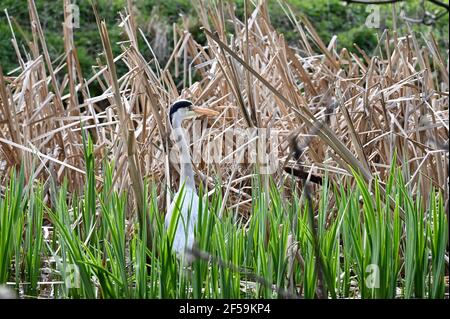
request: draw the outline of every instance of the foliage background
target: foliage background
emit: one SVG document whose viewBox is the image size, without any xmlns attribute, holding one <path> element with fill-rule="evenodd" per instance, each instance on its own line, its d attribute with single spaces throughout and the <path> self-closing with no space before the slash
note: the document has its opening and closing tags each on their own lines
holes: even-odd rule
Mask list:
<svg viewBox="0 0 450 319">
<path fill-rule="evenodd" d="M 370 12 L 365 4 L 347 4 L 340 0 L 290 0 L 284 2 L 289 4 L 296 15 L 302 14 L 308 17 L 326 44 L 334 35 L 338 35 L 338 48 L 345 47 L 354 52 L 353 42 L 368 52 L 375 48 L 377 41 L 377 33 L 392 26 L 392 10 L 390 5 L 381 5 L 381 29 L 367 28 L 364 23 Z M 195 11 L 190 0 L 134 0 L 133 3 L 139 26 L 151 43 L 158 58 L 163 63 L 167 60 L 173 46 L 172 28 L 174 23 L 187 23 L 191 32 L 197 40 L 201 41 L 203 37 Z M 27 0 L 0 0 L 0 64 L 6 73 L 17 67 L 17 59 L 10 41 L 12 37 L 4 11 L 6 8 L 12 20 L 13 27 L 20 44 L 25 47 L 30 36 Z M 88 78 L 92 73 L 91 66 L 96 65 L 95 61 L 101 51 L 101 43 L 90 1 L 74 1 L 80 7 L 80 27 L 74 30 L 75 43 L 77 47 L 79 60 L 85 77 Z M 63 7 L 63 0 L 53 1 L 35 0 L 52 59 L 54 59 L 64 52 L 62 35 Z M 121 31 L 117 24 L 118 12 L 126 6 L 127 0 L 97 0 L 100 16 L 106 20 L 111 38 L 114 43 L 121 40 Z M 295 46 L 297 40 L 294 29 L 277 0 L 269 0 L 269 14 L 274 26 L 283 33 L 290 44 Z M 448 13 L 431 26 L 420 24 L 412 24 L 413 30 L 426 34 L 431 31 L 443 50 L 444 56 L 448 56 Z M 420 2 L 415 0 L 398 3 L 398 11 L 403 7 L 409 17 L 418 17 L 421 13 Z M 242 16 L 244 12 L 244 0 L 227 1 L 236 5 L 238 13 Z M 425 1 L 427 11 L 432 12 L 444 10 Z M 399 19 L 399 30 L 406 30 L 407 26 Z M 144 53 L 150 57 L 150 52 L 143 46 Z M 117 44 L 114 49 L 117 54 L 121 51 Z"/>
</svg>

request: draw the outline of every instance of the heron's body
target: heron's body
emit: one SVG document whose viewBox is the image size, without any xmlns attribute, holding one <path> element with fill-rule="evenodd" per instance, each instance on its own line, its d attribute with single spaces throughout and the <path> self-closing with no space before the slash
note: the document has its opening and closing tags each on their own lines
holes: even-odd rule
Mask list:
<svg viewBox="0 0 450 319">
<path fill-rule="evenodd" d="M 173 200 L 169 208 L 168 213 L 165 218 L 165 225 L 168 230 L 172 218 L 176 203 L 180 203 L 179 213 L 180 215 L 174 237 L 172 248 L 180 258 L 186 252 L 192 249 L 194 242 L 194 232 L 198 217 L 199 198 L 194 189 L 187 187 L 182 191 L 178 191 L 175 195 Z M 178 198 L 180 195 L 184 196 L 179 201 Z"/>
<path fill-rule="evenodd" d="M 174 197 L 170 205 L 165 218 L 165 227 L 168 229 L 173 218 L 176 205 L 178 204 L 179 219 L 176 225 L 172 248 L 179 258 L 189 262 L 193 259 L 190 253 L 193 247 L 195 240 L 194 233 L 198 218 L 199 198 L 196 191 L 193 168 L 188 144 L 181 125 L 183 120 L 195 117 L 199 115 L 216 115 L 217 112 L 202 108 L 194 107 L 190 101 L 184 100 L 179 100 L 172 105 L 170 109 L 170 119 L 178 148 L 179 152 L 180 172 L 180 188 Z M 179 199 L 180 194 L 183 198 Z"/>
</svg>

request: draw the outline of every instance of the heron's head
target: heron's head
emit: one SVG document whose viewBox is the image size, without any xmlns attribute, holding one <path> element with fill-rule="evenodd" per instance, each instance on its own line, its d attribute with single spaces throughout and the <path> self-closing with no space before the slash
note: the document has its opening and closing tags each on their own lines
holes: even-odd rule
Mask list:
<svg viewBox="0 0 450 319">
<path fill-rule="evenodd" d="M 194 106 L 191 101 L 182 99 L 173 103 L 171 107 L 170 106 L 170 111 L 169 116 L 171 124 L 173 125 L 175 120 L 182 121 L 186 119 L 194 118 L 200 116 L 218 116 L 219 112 L 210 109 Z"/>
</svg>

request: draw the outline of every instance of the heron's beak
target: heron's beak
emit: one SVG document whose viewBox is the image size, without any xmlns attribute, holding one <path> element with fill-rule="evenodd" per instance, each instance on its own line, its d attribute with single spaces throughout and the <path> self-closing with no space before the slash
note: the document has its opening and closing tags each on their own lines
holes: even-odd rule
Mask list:
<svg viewBox="0 0 450 319">
<path fill-rule="evenodd" d="M 195 107 L 192 109 L 196 114 L 201 115 L 203 115 L 211 117 L 216 116 L 217 116 L 221 113 L 214 110 L 200 107 Z"/>
</svg>

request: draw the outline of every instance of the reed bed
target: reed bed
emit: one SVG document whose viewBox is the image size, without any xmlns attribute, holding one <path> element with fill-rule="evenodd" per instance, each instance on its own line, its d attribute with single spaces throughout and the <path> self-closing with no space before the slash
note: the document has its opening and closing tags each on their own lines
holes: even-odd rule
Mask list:
<svg viewBox="0 0 450 319">
<path fill-rule="evenodd" d="M 196 7 L 207 37 L 206 45 L 198 44 L 187 30 L 174 27 L 176 45 L 167 65 L 161 66 L 155 58 L 146 60 L 140 52 L 137 38 L 146 40 L 125 10 L 121 15 L 124 41 L 118 44 L 108 42 L 106 26 L 99 21 L 99 30 L 106 48 L 93 77 L 85 80 L 79 67 L 71 28 L 64 28 L 66 54 L 51 62 L 35 7 L 30 0 L 30 13 L 34 35 L 27 52 L 19 49 L 12 32 L 12 48 L 16 49 L 19 67 L 8 75 L 0 74 L 1 117 L 0 130 L 2 180 L 8 168 L 24 165 L 26 180 L 38 178 L 47 183 L 53 177 L 59 182 L 69 175 L 69 191 L 80 190 L 85 173 L 81 139 L 82 129 L 89 129 L 95 140 L 95 167 L 105 159 L 114 160 L 114 186 L 122 188 L 134 182 L 129 166 L 141 175 L 169 186 L 177 184 L 177 177 L 168 173 L 177 169 L 169 155 L 172 142 L 167 117 L 169 104 L 181 96 L 198 104 L 221 111 L 221 116 L 208 123 L 208 134 L 199 138 L 194 143 L 207 146 L 209 141 L 219 142 L 227 131 L 258 127 L 278 132 L 277 149 L 280 167 L 289 163 L 289 136 L 293 133 L 300 134 L 299 141 L 308 140 L 307 150 L 302 157 L 303 165 L 314 174 L 322 176 L 325 170 L 330 172 L 330 180 L 339 183 L 351 174 L 351 169 L 360 171 L 367 182 L 376 177 L 384 184 L 390 166 L 395 165 L 404 171 L 407 183 L 415 193 L 427 194 L 432 187 L 441 190 L 448 199 L 447 169 L 448 165 L 448 108 L 448 68 L 431 33 L 419 40 L 414 33 L 402 36 L 387 30 L 380 36 L 379 47 L 373 52 L 352 53 L 345 49 L 336 52 L 337 36 L 328 44 L 322 42 L 306 17 L 296 18 L 285 9 L 299 35 L 298 47 L 289 47 L 282 36 L 273 29 L 267 9 L 262 1 L 244 22 L 239 21 L 231 7 L 218 7 L 206 1 Z M 198 163 L 199 180 L 212 185 L 211 176 L 221 175 L 224 187 L 230 187 L 230 203 L 237 203 L 245 185 L 249 184 L 255 165 L 233 165 L 228 161 L 210 164 L 203 160 Z M 90 96 L 89 85 L 98 82 L 105 92 L 98 96 Z M 111 57 L 111 45 L 120 45 L 123 53 L 116 57 Z M 128 71 L 119 78 L 114 63 L 125 65 Z M 279 168 L 273 177 L 281 184 L 284 174 Z M 132 143 L 133 161 L 129 160 L 128 143 Z M 159 193 L 164 198 L 167 191 L 162 185 Z M 394 151 L 398 154 L 396 163 L 392 163 Z M 102 100 L 109 106 L 101 109 Z M 328 117 L 327 125 L 319 124 Z M 317 127 L 315 134 L 310 134 L 313 127 Z M 239 145 L 232 145 L 235 153 Z M 97 175 L 99 186 L 103 183 Z"/>
<path fill-rule="evenodd" d="M 298 34 L 298 44 L 292 48 L 272 26 L 265 1 L 246 6 L 244 19 L 238 19 L 232 6 L 199 0 L 195 5 L 207 42 L 199 44 L 185 27 L 174 26 L 174 49 L 166 65 L 160 65 L 144 35 L 128 12 L 133 12 L 129 4 L 120 14 L 123 42 L 110 43 L 106 24 L 96 15 L 104 50 L 93 67 L 95 75 L 86 80 L 79 65 L 71 27 L 64 23 L 65 54 L 52 61 L 34 3 L 28 1 L 33 38 L 25 49 L 19 47 L 11 27 L 12 47 L 17 54 L 18 68 L 7 73 L 0 68 L 0 161 L 1 201 L 3 255 L 0 282 L 13 278 L 19 288 L 25 266 L 31 291 L 24 294 L 35 295 L 42 260 L 36 260 L 36 253 L 28 250 L 26 260 L 21 257 L 19 234 L 14 245 L 3 228 L 8 223 L 20 233 L 25 218 L 29 218 L 25 239 L 40 233 L 42 219 L 52 227 L 51 243 L 40 238 L 34 249 L 45 252 L 47 262 L 56 256 L 67 263 L 79 265 L 83 290 L 51 290 L 52 297 L 203 297 L 274 296 L 387 297 L 444 297 L 444 275 L 448 270 L 447 224 L 448 196 L 448 59 L 442 56 L 432 35 L 398 34 L 395 29 L 379 33 L 379 45 L 373 52 L 337 50 L 338 36 L 324 44 L 306 17 L 295 17 L 287 4 L 279 2 Z M 195 277 L 184 277 L 167 248 L 167 235 L 162 229 L 162 216 L 172 195 L 169 189 L 177 189 L 179 182 L 168 118 L 168 106 L 180 97 L 221 112 L 216 119 L 202 120 L 200 134 L 191 145 L 225 154 L 219 162 L 200 158 L 195 167 L 207 203 L 214 206 L 213 213 L 204 219 L 213 240 L 201 233 L 199 261 L 193 266 Z M 222 142 L 227 132 L 250 132 L 261 128 L 270 135 L 276 151 L 276 169 L 267 175 L 259 164 L 239 160 L 249 155 L 242 151 L 242 141 L 233 138 L 231 146 Z M 363 280 L 367 265 L 381 262 L 389 274 L 382 279 L 384 289 L 368 289 Z M 207 268 L 212 255 L 247 269 L 266 281 L 246 278 L 230 265 Z M 311 189 L 312 202 L 300 194 L 309 183 L 297 183 L 290 173 L 317 182 Z M 24 184 L 27 188 L 27 216 L 18 214 Z M 92 96 L 90 88 L 95 82 L 104 90 L 100 95 Z M 315 245 L 319 245 L 324 260 L 316 265 Z M 8 172 L 12 169 L 22 176 L 18 183 Z M 294 145 L 301 145 L 301 156 L 293 156 Z M 112 46 L 121 46 L 121 55 L 112 55 Z M 148 256 L 152 256 L 150 274 L 145 271 Z M 127 70 L 119 75 L 115 65 L 119 64 Z M 308 204 L 315 217 L 308 221 Z M 312 230 L 317 230 L 317 242 L 311 239 Z M 7 262 L 14 261 L 14 276 Z M 144 286 L 150 275 L 153 287 Z M 188 124 L 187 129 L 193 133 L 195 124 Z M 266 153 L 258 143 L 257 153 Z M 243 289 L 243 280 L 253 288 Z M 107 245 L 105 238 L 115 239 Z"/>
</svg>

